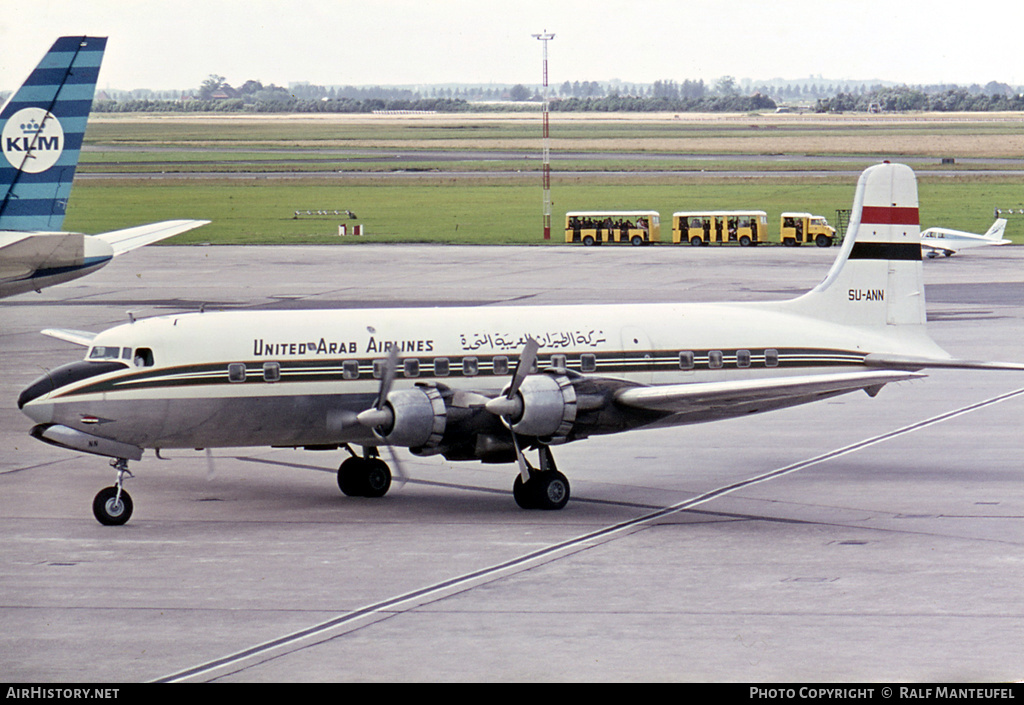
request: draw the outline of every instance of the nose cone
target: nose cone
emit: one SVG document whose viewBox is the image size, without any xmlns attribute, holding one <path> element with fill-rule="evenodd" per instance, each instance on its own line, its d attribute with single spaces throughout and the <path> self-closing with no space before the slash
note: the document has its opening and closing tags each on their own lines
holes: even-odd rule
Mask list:
<svg viewBox="0 0 1024 705">
<path fill-rule="evenodd" d="M 46 396 L 55 389 L 50 375 L 44 375 L 36 380 L 21 392 L 18 399 L 18 406 L 25 414 L 38 423 L 51 423 L 53 414 L 53 405 L 44 401 L 37 401 Z"/>
<path fill-rule="evenodd" d="M 109 372 L 127 368 L 126 362 L 112 361 L 80 361 L 59 367 L 37 379 L 21 392 L 18 399 L 18 407 L 28 416 L 39 423 L 51 423 L 53 415 L 53 404 L 49 395 L 55 391 L 85 379 Z"/>
</svg>

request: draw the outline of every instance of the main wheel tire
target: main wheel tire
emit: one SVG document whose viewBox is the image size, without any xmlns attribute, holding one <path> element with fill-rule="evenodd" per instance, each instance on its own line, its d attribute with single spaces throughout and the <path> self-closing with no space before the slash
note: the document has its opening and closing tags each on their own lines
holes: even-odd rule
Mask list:
<svg viewBox="0 0 1024 705">
<path fill-rule="evenodd" d="M 595 240 L 593 236 L 588 235 L 583 237 L 582 242 L 583 246 L 591 246 L 595 245 Z"/>
<path fill-rule="evenodd" d="M 816 238 L 815 242 L 818 247 L 825 248 L 830 247 L 832 243 L 831 240 L 828 236 L 823 234 L 819 234 Z"/>
<path fill-rule="evenodd" d="M 696 247 L 702 246 L 704 243 L 702 238 L 695 236 L 689 240 L 690 245 Z"/>
<path fill-rule="evenodd" d="M 517 475 L 513 488 L 513 494 L 516 502 L 521 508 L 526 509 L 559 510 L 567 504 L 570 494 L 570 487 L 567 478 L 561 473 L 555 470 L 541 472 L 535 472 L 528 482 L 523 483 L 521 475 Z"/>
<path fill-rule="evenodd" d="M 553 470 L 535 474 L 531 480 L 535 485 L 533 494 L 538 508 L 546 510 L 560 510 L 567 504 L 570 494 L 570 488 L 568 480 L 562 473 Z"/>
<path fill-rule="evenodd" d="M 93 504 L 94 515 L 101 524 L 109 526 L 123 525 L 129 520 L 133 511 L 133 503 L 129 494 L 122 489 L 118 500 L 118 491 L 116 485 L 102 489 L 95 497 Z"/>
<path fill-rule="evenodd" d="M 343 461 L 339 468 L 337 475 L 337 481 L 340 489 L 345 495 L 350 497 L 363 496 L 363 477 L 365 472 L 362 466 L 364 462 L 362 458 L 353 456 Z"/>
<path fill-rule="evenodd" d="M 378 458 L 370 458 L 365 461 L 366 465 L 363 481 L 364 485 L 364 489 L 363 496 L 368 497 L 375 498 L 384 496 L 388 491 L 391 485 L 392 479 L 391 471 L 386 463 Z"/>
<path fill-rule="evenodd" d="M 536 508 L 536 503 L 532 491 L 533 487 L 532 483 L 524 483 L 521 474 L 517 474 L 513 487 L 513 496 L 518 506 L 523 509 L 532 509 Z"/>
</svg>

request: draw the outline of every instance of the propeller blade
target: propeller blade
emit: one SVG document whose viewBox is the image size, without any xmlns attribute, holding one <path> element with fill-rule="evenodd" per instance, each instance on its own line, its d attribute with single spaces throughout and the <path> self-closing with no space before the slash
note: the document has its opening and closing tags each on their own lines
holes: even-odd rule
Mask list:
<svg viewBox="0 0 1024 705">
<path fill-rule="evenodd" d="M 213 454 L 210 448 L 205 448 L 205 454 L 207 465 L 207 481 L 212 481 L 215 477 L 216 472 Z"/>
<path fill-rule="evenodd" d="M 516 436 L 515 431 L 511 432 L 512 442 L 515 450 L 517 462 L 519 466 L 520 474 L 523 483 L 526 483 L 531 479 L 530 468 L 520 447 Z"/>
<path fill-rule="evenodd" d="M 392 489 L 401 488 L 408 481 L 409 477 L 405 471 L 397 453 L 392 446 L 388 445 L 384 447 L 387 449 L 393 470 L 392 475 Z"/>
<path fill-rule="evenodd" d="M 375 405 L 375 409 L 379 410 L 383 409 L 385 403 L 393 382 L 396 376 L 399 356 L 399 352 L 397 346 L 392 346 L 389 351 L 389 354 L 385 361 L 384 368 L 382 371 L 380 388 Z"/>
<path fill-rule="evenodd" d="M 512 382 L 506 395 L 509 400 L 515 396 L 526 377 L 532 370 L 537 359 L 537 352 L 539 348 L 539 343 L 531 337 L 528 337 L 523 350 L 519 358 Z"/>
</svg>

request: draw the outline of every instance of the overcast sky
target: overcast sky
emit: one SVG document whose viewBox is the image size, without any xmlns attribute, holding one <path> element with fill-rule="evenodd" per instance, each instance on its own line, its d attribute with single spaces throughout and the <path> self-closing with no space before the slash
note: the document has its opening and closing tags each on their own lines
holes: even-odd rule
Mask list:
<svg viewBox="0 0 1024 705">
<path fill-rule="evenodd" d="M 645 82 L 702 78 L 710 84 L 723 75 L 752 79 L 824 77 L 830 79 L 880 79 L 906 83 L 984 83 L 995 80 L 1017 85 L 1024 82 L 1024 59 L 1021 55 L 1024 3 L 1002 0 L 708 0 L 131 0 L 0 0 L 0 89 L 15 89 L 58 35 L 85 34 L 110 37 L 99 83 L 102 88 L 193 89 L 212 73 L 237 86 L 249 79 L 285 86 L 297 80 L 326 85 L 465 83 L 541 83 L 542 44 L 530 36 L 547 30 L 557 35 L 549 45 L 550 82 L 554 87 L 566 80 Z"/>
</svg>

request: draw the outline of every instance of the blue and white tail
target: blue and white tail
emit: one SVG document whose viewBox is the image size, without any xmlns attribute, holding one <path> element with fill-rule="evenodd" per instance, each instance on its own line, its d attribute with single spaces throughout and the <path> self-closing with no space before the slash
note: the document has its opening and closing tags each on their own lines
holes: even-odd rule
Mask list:
<svg viewBox="0 0 1024 705">
<path fill-rule="evenodd" d="M 923 329 L 926 317 L 916 177 L 906 165 L 885 163 L 868 168 L 860 177 L 851 214 L 851 221 L 839 255 L 825 279 L 809 293 L 790 302 L 792 309 L 802 314 L 845 325 L 877 329 L 894 327 Z"/>
<path fill-rule="evenodd" d="M 0 113 L 0 230 L 33 231 L 55 231 L 61 229 L 84 136 L 106 42 L 106 37 L 60 37 L 18 91 L 11 97 Z"/>
</svg>

